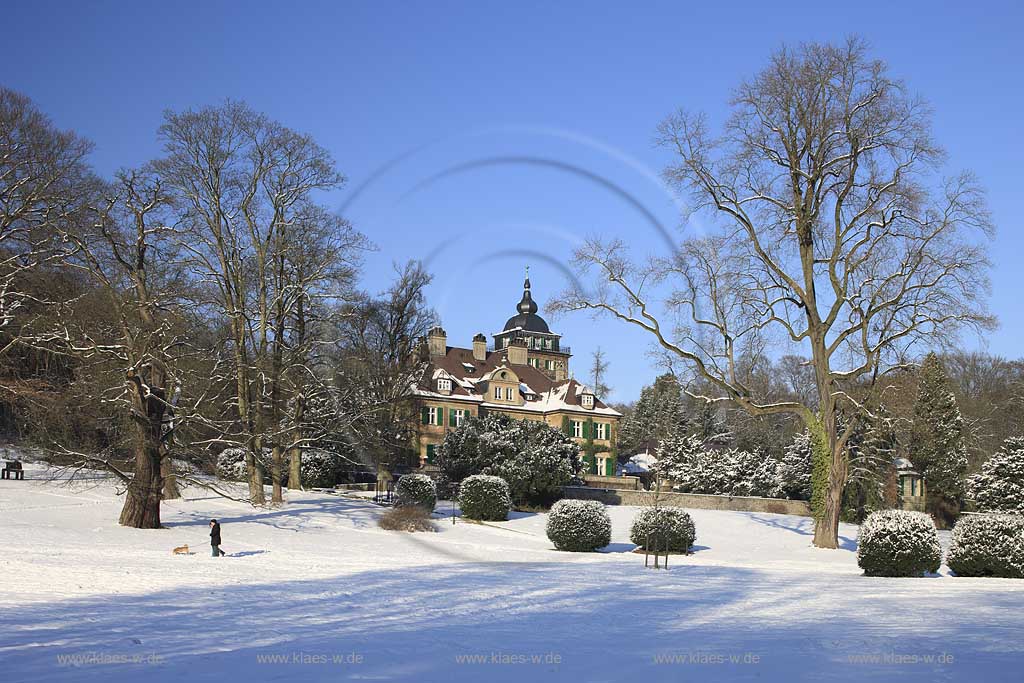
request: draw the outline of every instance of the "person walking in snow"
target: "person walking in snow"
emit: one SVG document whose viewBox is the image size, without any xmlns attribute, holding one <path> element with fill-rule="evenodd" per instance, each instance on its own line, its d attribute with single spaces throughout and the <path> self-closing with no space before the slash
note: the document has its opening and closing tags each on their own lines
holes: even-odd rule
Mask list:
<svg viewBox="0 0 1024 683">
<path fill-rule="evenodd" d="M 211 530 L 210 532 L 212 551 L 212 556 L 215 557 L 223 556 L 226 554 L 220 549 L 221 539 L 220 525 L 216 519 L 210 519 L 210 526 Z"/>
</svg>

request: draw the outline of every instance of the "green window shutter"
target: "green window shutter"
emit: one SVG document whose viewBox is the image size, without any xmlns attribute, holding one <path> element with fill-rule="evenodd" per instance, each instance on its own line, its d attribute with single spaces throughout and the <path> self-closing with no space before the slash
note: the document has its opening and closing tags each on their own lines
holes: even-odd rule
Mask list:
<svg viewBox="0 0 1024 683">
<path fill-rule="evenodd" d="M 590 438 L 590 431 L 591 423 L 588 421 L 583 423 L 582 430 L 582 435 L 584 439 Z"/>
<path fill-rule="evenodd" d="M 429 408 L 425 406 L 421 410 L 421 424 L 425 425 L 429 424 Z"/>
<path fill-rule="evenodd" d="M 428 463 L 433 464 L 435 456 L 436 447 L 432 444 L 428 444 L 426 448 L 426 459 Z"/>
<path fill-rule="evenodd" d="M 439 426 L 444 426 L 444 407 L 438 407 L 435 412 L 437 422 L 435 423 Z"/>
<path fill-rule="evenodd" d="M 457 409 L 449 409 L 449 426 L 454 427 L 457 425 Z"/>
</svg>

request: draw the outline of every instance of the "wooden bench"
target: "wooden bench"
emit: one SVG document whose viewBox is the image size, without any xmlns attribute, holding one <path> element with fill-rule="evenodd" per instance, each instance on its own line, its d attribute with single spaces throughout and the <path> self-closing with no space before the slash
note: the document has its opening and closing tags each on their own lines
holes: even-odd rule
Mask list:
<svg viewBox="0 0 1024 683">
<path fill-rule="evenodd" d="M 0 471 L 0 478 L 6 479 L 23 480 L 24 478 L 24 472 L 22 463 L 16 460 L 6 462 L 2 471 Z"/>
<path fill-rule="evenodd" d="M 3 470 L 0 473 L 0 478 L 5 479 L 11 479 L 13 473 L 13 480 L 24 480 L 24 470 L 20 461 L 10 461 L 5 463 Z"/>
</svg>

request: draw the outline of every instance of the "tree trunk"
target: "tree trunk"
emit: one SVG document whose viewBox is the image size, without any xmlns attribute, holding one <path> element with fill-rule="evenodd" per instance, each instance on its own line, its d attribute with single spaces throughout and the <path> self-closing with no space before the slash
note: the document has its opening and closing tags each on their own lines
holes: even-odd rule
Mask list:
<svg viewBox="0 0 1024 683">
<path fill-rule="evenodd" d="M 277 504 L 283 503 L 282 477 L 284 465 L 284 453 L 283 448 L 279 445 L 275 445 L 272 450 L 272 495 L 271 502 Z"/>
<path fill-rule="evenodd" d="M 841 511 L 842 495 L 846 480 L 845 467 L 845 450 L 834 446 L 832 460 L 830 464 L 828 485 L 825 493 L 823 515 L 816 521 L 813 545 L 820 548 L 834 549 L 838 548 L 838 530 Z"/>
<path fill-rule="evenodd" d="M 301 446 L 296 445 L 289 449 L 289 473 L 288 488 L 294 490 L 302 490 L 301 470 L 302 450 Z M 292 417 L 295 427 L 292 432 L 293 443 L 298 444 L 302 442 L 302 430 L 301 425 L 304 419 L 305 397 L 300 393 L 295 396 L 295 409 Z M 300 304 L 300 323 L 302 309 Z"/>
<path fill-rule="evenodd" d="M 302 490 L 301 475 L 301 471 L 302 449 L 298 447 L 292 447 L 289 452 L 289 469 L 288 488 L 291 490 Z"/>
<path fill-rule="evenodd" d="M 181 495 L 173 465 L 172 457 L 166 448 L 162 448 L 161 471 L 161 475 L 163 480 L 162 499 L 167 500 L 180 499 Z"/>
<path fill-rule="evenodd" d="M 265 497 L 263 487 L 263 470 L 256 453 L 262 454 L 262 443 L 260 439 L 252 439 L 246 451 L 246 464 L 250 497 L 250 502 L 254 505 L 261 505 L 265 504 Z"/>
<path fill-rule="evenodd" d="M 822 427 L 830 455 L 828 462 L 828 472 L 821 513 L 816 519 L 813 545 L 820 548 L 834 549 L 838 548 L 838 530 L 841 512 L 842 496 L 848 477 L 848 464 L 845 443 L 840 443 L 839 429 L 836 406 L 830 395 L 825 393 L 822 414 Z"/>
<path fill-rule="evenodd" d="M 160 439 L 163 424 L 164 402 L 163 390 L 153 386 L 144 390 L 140 379 L 133 373 L 129 373 L 128 382 L 132 397 L 133 418 L 136 432 L 135 463 L 133 476 L 127 487 L 125 501 L 119 520 L 120 525 L 142 529 L 156 529 L 161 527 L 160 508 L 163 484 L 161 472 L 162 446 Z"/>
</svg>

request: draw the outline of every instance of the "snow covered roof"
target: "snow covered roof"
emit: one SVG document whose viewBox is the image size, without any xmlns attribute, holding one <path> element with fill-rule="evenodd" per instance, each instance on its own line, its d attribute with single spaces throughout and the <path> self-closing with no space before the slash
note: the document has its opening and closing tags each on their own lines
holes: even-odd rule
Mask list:
<svg viewBox="0 0 1024 683">
<path fill-rule="evenodd" d="M 446 401 L 465 401 L 502 411 L 535 413 L 568 412 L 607 417 L 620 417 L 621 413 L 609 407 L 596 397 L 592 408 L 583 406 L 581 396 L 594 393 L 590 388 L 574 379 L 555 381 L 539 369 L 529 365 L 511 365 L 504 350 L 488 352 L 483 360 L 474 357 L 472 349 L 448 347 L 444 356 L 432 358 L 414 392 L 418 397 L 442 399 Z M 507 379 L 518 383 L 523 404 L 489 403 L 485 384 L 500 371 L 506 371 L 511 375 Z M 441 377 L 453 379 L 452 394 L 441 394 L 436 391 L 436 379 Z"/>
<path fill-rule="evenodd" d="M 915 469 L 913 464 L 908 458 L 899 457 L 894 460 L 894 465 L 899 472 L 907 474 L 919 474 Z"/>
<path fill-rule="evenodd" d="M 622 468 L 623 472 L 627 473 L 638 474 L 647 472 L 651 470 L 657 461 L 654 455 L 647 452 L 643 452 L 630 456 Z"/>
</svg>

